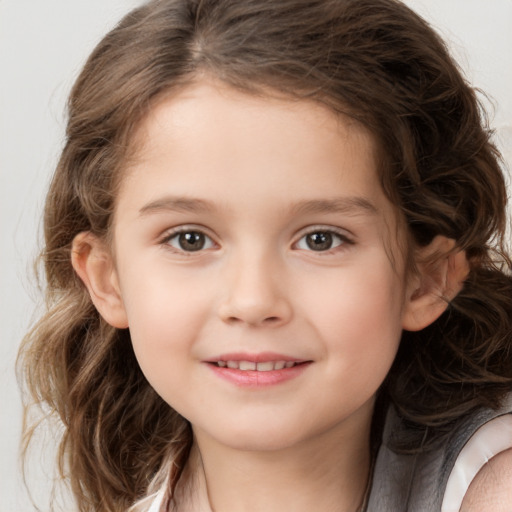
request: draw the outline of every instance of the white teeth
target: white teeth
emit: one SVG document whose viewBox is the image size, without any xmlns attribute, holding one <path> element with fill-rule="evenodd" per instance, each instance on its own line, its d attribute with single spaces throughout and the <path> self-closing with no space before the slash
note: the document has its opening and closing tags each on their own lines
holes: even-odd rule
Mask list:
<svg viewBox="0 0 512 512">
<path fill-rule="evenodd" d="M 244 361 L 240 361 L 239 364 L 239 369 L 244 371 L 249 370 L 256 370 L 256 363 L 254 362 Z"/>
<path fill-rule="evenodd" d="M 296 363 L 292 361 L 274 361 L 260 362 L 258 363 L 250 361 L 227 361 L 219 360 L 217 362 L 217 366 L 222 368 L 226 367 L 232 369 L 236 369 L 244 371 L 256 371 L 254 370 L 265 372 L 267 371 L 280 370 L 293 367 Z"/>
<path fill-rule="evenodd" d="M 257 370 L 260 371 L 270 371 L 274 370 L 274 363 L 270 361 L 271 362 L 265 362 L 257 363 Z"/>
</svg>

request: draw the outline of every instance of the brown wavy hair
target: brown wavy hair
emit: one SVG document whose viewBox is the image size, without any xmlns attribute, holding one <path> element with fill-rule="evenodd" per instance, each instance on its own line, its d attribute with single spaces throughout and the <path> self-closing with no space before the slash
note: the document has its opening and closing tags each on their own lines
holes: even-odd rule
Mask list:
<svg viewBox="0 0 512 512">
<path fill-rule="evenodd" d="M 47 283 L 47 312 L 24 340 L 19 359 L 20 376 L 33 400 L 50 416 L 57 416 L 63 432 L 58 459 L 60 471 L 69 481 L 80 511 L 123 511 L 150 492 L 171 470 L 171 487 L 175 487 L 191 447 L 191 427 L 153 391 L 141 373 L 131 347 L 129 331 L 112 329 L 97 313 L 84 286 L 72 269 L 70 254 L 73 237 L 85 230 L 103 238 L 109 235 L 116 191 L 123 169 L 135 149 L 131 138 L 137 126 L 159 98 L 191 83 L 198 75 L 211 76 L 249 94 L 283 93 L 293 98 L 317 101 L 362 123 L 373 135 L 381 150 L 380 175 L 384 191 L 401 212 L 415 245 L 424 246 L 439 234 L 453 239 L 467 255 L 471 269 L 463 289 L 438 321 L 421 332 L 404 332 L 397 358 L 381 392 L 409 423 L 438 434 L 458 418 L 478 407 L 496 407 L 512 387 L 512 294 L 511 263 L 505 249 L 506 189 L 497 151 L 490 140 L 491 133 L 474 90 L 467 83 L 439 37 L 427 23 L 397 0 L 153 0 L 128 14 L 96 47 L 71 91 L 65 146 L 48 193 L 44 215 L 45 245 L 42 255 Z M 34 433 L 34 410 L 26 407 L 25 447 Z"/>
</svg>

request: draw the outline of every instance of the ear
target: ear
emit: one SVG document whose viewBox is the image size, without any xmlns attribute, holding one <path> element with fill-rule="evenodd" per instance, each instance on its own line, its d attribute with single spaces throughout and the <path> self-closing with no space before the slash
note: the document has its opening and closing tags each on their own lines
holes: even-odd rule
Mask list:
<svg viewBox="0 0 512 512">
<path fill-rule="evenodd" d="M 122 329 L 128 327 L 128 321 L 121 294 L 117 274 L 111 253 L 104 242 L 89 232 L 82 232 L 75 237 L 72 244 L 71 261 L 74 269 L 86 287 L 93 303 L 100 314 L 108 323 L 114 327 Z"/>
<path fill-rule="evenodd" d="M 446 309 L 449 303 L 460 291 L 469 272 L 469 265 L 464 251 L 458 251 L 454 240 L 441 236 L 436 236 L 429 245 L 420 249 L 416 254 L 416 274 L 410 278 L 403 315 L 402 326 L 404 330 L 413 331 L 421 330 L 435 321 Z"/>
</svg>

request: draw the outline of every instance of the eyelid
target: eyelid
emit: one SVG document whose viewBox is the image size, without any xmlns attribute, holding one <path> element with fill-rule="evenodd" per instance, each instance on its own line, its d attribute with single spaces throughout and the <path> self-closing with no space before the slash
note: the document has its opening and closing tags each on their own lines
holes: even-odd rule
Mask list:
<svg viewBox="0 0 512 512">
<path fill-rule="evenodd" d="M 341 247 L 348 245 L 353 245 L 355 242 L 354 237 L 348 230 L 330 225 L 312 225 L 302 229 L 298 232 L 292 245 L 292 248 L 296 248 L 297 244 L 307 235 L 320 232 L 326 233 L 330 233 L 342 239 L 343 243 L 331 249 L 324 251 L 318 251 L 319 255 L 331 253 Z M 311 250 L 308 252 L 316 252 Z"/>
<path fill-rule="evenodd" d="M 184 224 L 186 225 L 181 225 L 168 229 L 159 237 L 158 242 L 159 245 L 165 246 L 176 251 L 177 252 L 185 254 L 193 254 L 194 251 L 183 251 L 173 247 L 168 242 L 178 235 L 189 232 L 201 233 L 211 241 L 214 247 L 218 247 L 219 245 L 211 231 L 203 226 L 195 224 Z M 209 248 L 196 251 L 198 253 L 211 249 Z"/>
</svg>

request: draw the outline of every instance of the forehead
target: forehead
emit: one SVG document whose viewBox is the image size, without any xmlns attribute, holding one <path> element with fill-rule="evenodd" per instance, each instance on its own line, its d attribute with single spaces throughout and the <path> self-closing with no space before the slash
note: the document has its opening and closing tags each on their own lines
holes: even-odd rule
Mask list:
<svg viewBox="0 0 512 512">
<path fill-rule="evenodd" d="M 318 103 L 270 95 L 260 96 L 246 94 L 217 82 L 199 82 L 185 88 L 179 92 L 160 99 L 139 126 L 135 137 L 136 153 L 122 180 L 120 200 L 128 194 L 132 202 L 139 197 L 141 202 L 156 201 L 160 194 L 186 198 L 191 196 L 222 204 L 250 208 L 253 203 L 264 200 L 270 205 L 299 202 L 349 198 L 353 204 L 371 204 L 383 214 L 390 206 L 381 190 L 376 163 L 376 145 L 371 134 L 357 122 L 336 114 Z"/>
<path fill-rule="evenodd" d="M 127 172 L 137 169 L 145 160 L 168 157 L 170 152 L 183 154 L 188 151 L 195 153 L 198 158 L 206 154 L 212 163 L 222 153 L 228 150 L 233 161 L 239 156 L 244 158 L 259 144 L 261 148 L 253 159 L 279 162 L 286 149 L 290 158 L 294 153 L 298 160 L 308 153 L 310 157 L 317 150 L 316 158 L 320 167 L 324 155 L 329 158 L 335 146 L 344 141 L 354 147 L 353 156 L 365 160 L 368 167 L 374 168 L 376 144 L 368 130 L 351 118 L 334 113 L 326 107 L 317 102 L 293 99 L 276 92 L 261 95 L 247 94 L 214 80 L 196 82 L 177 92 L 161 97 L 153 106 L 139 125 L 133 138 L 135 151 Z M 345 147 L 342 152 L 349 157 L 350 148 Z M 306 147 L 302 144 L 305 140 L 309 142 Z"/>
</svg>

